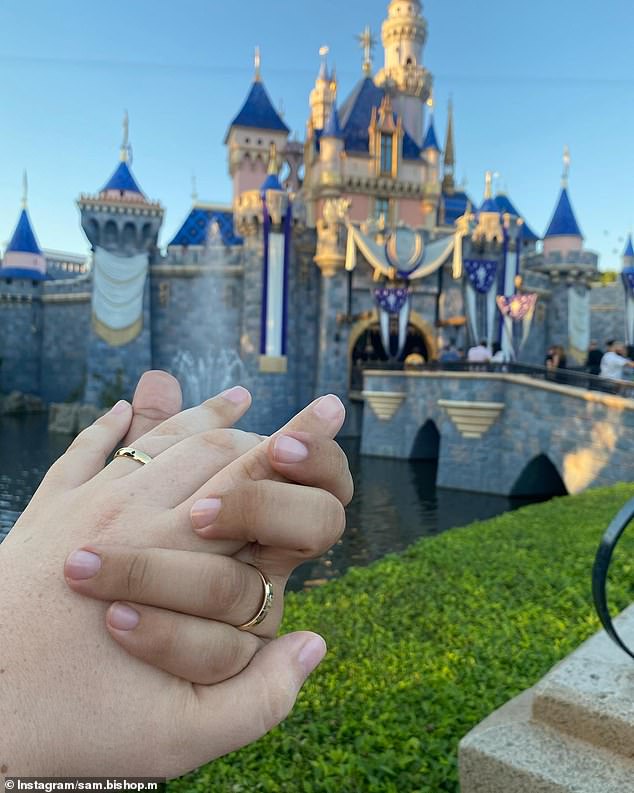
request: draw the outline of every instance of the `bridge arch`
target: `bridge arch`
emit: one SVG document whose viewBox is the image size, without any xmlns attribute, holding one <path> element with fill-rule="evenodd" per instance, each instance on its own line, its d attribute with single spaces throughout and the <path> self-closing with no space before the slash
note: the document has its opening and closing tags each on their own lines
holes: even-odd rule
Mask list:
<svg viewBox="0 0 634 793">
<path fill-rule="evenodd" d="M 532 459 L 524 468 L 516 480 L 511 490 L 510 497 L 540 497 L 568 495 L 568 492 L 560 473 L 548 456 L 544 454 L 540 454 Z"/>
<path fill-rule="evenodd" d="M 438 460 L 440 445 L 440 433 L 435 421 L 429 418 L 420 428 L 413 442 L 410 454 L 410 460 Z"/>
</svg>

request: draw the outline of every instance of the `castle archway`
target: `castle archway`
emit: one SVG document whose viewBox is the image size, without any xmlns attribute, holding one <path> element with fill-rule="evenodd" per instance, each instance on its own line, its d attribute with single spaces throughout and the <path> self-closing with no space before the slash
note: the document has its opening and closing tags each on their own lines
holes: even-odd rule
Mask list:
<svg viewBox="0 0 634 793">
<path fill-rule="evenodd" d="M 349 360 L 351 383 L 351 387 L 356 390 L 362 387 L 362 370 L 373 363 L 383 363 L 388 362 L 389 358 L 382 344 L 378 312 L 374 310 L 372 314 L 352 326 L 349 337 Z M 406 342 L 398 361 L 403 363 L 409 354 L 420 354 L 427 362 L 437 358 L 437 345 L 432 326 L 428 323 L 416 312 L 411 311 Z"/>
<path fill-rule="evenodd" d="M 516 481 L 510 493 L 511 497 L 542 497 L 567 495 L 568 491 L 559 472 L 548 456 L 544 454 L 540 454 L 529 462 L 525 467 Z"/>
<path fill-rule="evenodd" d="M 419 430 L 414 440 L 410 455 L 410 459 L 415 460 L 438 460 L 440 444 L 440 434 L 437 425 L 432 419 L 428 419 L 425 423 Z"/>
</svg>

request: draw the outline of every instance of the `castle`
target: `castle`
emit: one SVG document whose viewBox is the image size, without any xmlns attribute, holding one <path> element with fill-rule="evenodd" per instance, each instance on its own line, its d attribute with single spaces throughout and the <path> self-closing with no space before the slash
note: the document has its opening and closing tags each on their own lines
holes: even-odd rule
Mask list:
<svg viewBox="0 0 634 793">
<path fill-rule="evenodd" d="M 466 347 L 482 338 L 501 342 L 511 356 L 541 364 L 548 344 L 562 344 L 579 364 L 591 338 L 623 337 L 625 324 L 634 324 L 634 311 L 626 310 L 634 280 L 597 289 L 597 255 L 586 250 L 568 193 L 568 160 L 552 220 L 541 241 L 506 194 L 494 194 L 488 173 L 483 199 L 475 201 L 455 183 L 454 111 L 450 105 L 442 147 L 436 130 L 432 76 L 422 63 L 427 29 L 420 0 L 391 0 L 381 31 L 385 65 L 375 74 L 372 62 L 373 36 L 368 28 L 360 38 L 364 51 L 363 74 L 347 99 L 339 97 L 337 76 L 329 67 L 326 48 L 310 100 L 305 142 L 294 140 L 266 90 L 256 55 L 255 76 L 244 104 L 230 124 L 225 141 L 234 197 L 230 207 L 194 201 L 184 222 L 164 252 L 157 246 L 164 208 L 145 196 L 131 169 L 126 121 L 118 166 L 99 192 L 78 197 L 81 224 L 92 249 L 91 257 L 46 253 L 39 247 L 24 199 L 18 224 L 0 265 L 0 391 L 17 390 L 41 396 L 47 403 L 73 401 L 102 405 L 129 393 L 143 370 L 163 368 L 180 378 L 189 405 L 239 381 L 254 392 L 253 427 L 268 433 L 316 395 L 335 391 L 349 406 L 361 404 L 363 366 L 376 361 L 401 362 L 412 353 L 432 361 L 447 342 Z M 623 263 L 633 273 L 634 251 L 630 240 Z"/>
</svg>

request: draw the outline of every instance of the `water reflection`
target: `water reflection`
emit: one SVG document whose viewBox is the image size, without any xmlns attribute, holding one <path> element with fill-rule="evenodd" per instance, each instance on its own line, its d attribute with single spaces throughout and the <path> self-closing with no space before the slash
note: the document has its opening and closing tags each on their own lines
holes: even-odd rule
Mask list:
<svg viewBox="0 0 634 793">
<path fill-rule="evenodd" d="M 365 565 L 391 552 L 401 551 L 420 537 L 434 535 L 454 527 L 494 516 L 526 503 L 501 497 L 435 489 L 436 464 L 432 462 L 410 462 L 360 456 L 358 443 L 344 441 L 343 445 L 349 458 L 355 481 L 355 495 L 347 510 L 348 528 L 342 541 L 323 557 L 305 564 L 295 572 L 289 584 L 290 589 L 315 586 L 339 575 L 351 566 Z M 71 440 L 70 436 L 50 435 L 46 432 L 46 416 L 6 417 L 0 419 L 0 538 L 8 531 L 26 505 L 50 465 L 67 447 Z"/>
</svg>

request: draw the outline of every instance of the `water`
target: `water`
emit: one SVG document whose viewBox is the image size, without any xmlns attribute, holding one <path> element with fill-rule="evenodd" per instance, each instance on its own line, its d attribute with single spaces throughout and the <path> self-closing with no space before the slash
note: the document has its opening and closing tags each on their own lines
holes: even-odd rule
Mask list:
<svg viewBox="0 0 634 793">
<path fill-rule="evenodd" d="M 340 575 L 351 566 L 366 565 L 388 553 L 402 550 L 420 537 L 431 536 L 472 521 L 491 517 L 526 503 L 497 496 L 459 493 L 435 488 L 436 463 L 403 461 L 361 457 L 356 443 L 344 442 L 355 481 L 355 496 L 347 511 L 348 528 L 342 540 L 322 558 L 302 565 L 294 574 L 289 584 L 290 589 L 316 586 Z M 50 465 L 68 447 L 71 437 L 46 433 L 46 416 L 0 417 L 0 537 L 8 531 L 24 508 Z"/>
</svg>

